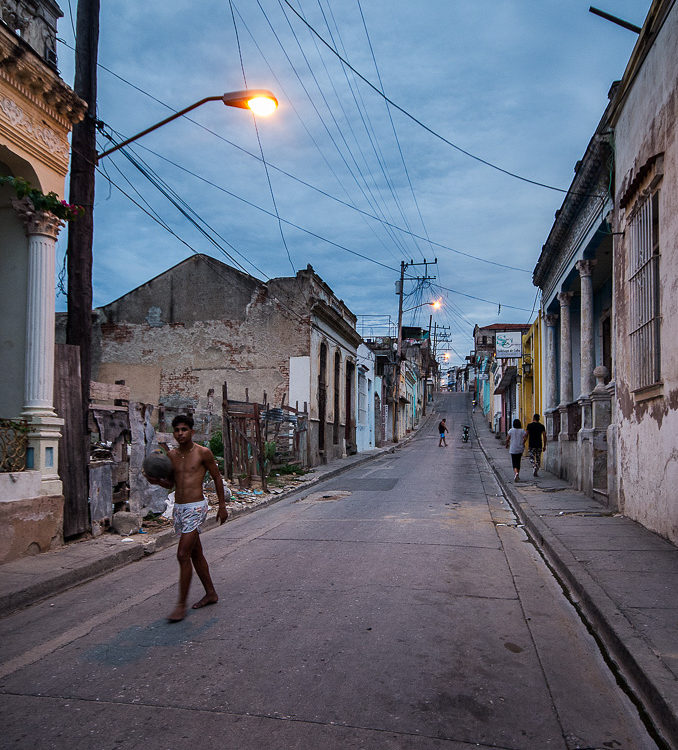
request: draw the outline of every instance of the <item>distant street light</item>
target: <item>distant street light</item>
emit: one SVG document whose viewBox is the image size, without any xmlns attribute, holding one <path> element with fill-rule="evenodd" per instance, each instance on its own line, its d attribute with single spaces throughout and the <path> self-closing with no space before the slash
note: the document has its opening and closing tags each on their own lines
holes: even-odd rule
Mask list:
<svg viewBox="0 0 678 750">
<path fill-rule="evenodd" d="M 272 114 L 278 108 L 278 100 L 270 91 L 263 89 L 247 89 L 233 92 L 228 92 L 220 96 L 207 97 L 181 110 L 107 150 L 97 155 L 97 162 L 102 158 L 135 141 L 145 135 L 180 117 L 210 101 L 222 101 L 224 105 L 251 110 L 255 115 L 264 116 Z"/>
<path fill-rule="evenodd" d="M 441 305 L 440 299 L 435 301 L 431 301 L 419 304 L 407 309 L 403 310 L 402 313 L 408 312 L 415 309 L 429 305 L 433 307 L 433 309 L 440 309 Z"/>
</svg>

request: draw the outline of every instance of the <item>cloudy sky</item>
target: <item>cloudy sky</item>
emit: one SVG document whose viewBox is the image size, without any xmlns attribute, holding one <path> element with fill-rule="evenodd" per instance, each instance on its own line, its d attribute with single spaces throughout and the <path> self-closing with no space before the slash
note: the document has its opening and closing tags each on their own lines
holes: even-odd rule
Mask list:
<svg viewBox="0 0 678 750">
<path fill-rule="evenodd" d="M 405 309 L 439 297 L 444 304 L 433 320 L 449 328 L 451 363 L 469 352 L 473 323 L 528 322 L 537 299 L 530 276 L 574 170 L 603 112 L 611 82 L 621 77 L 637 36 L 588 12 L 589 0 L 289 0 L 167 0 L 144 3 L 122 0 L 101 3 L 98 116 L 117 141 L 204 97 L 246 87 L 274 90 L 281 104 L 274 116 L 256 120 L 246 111 L 211 103 L 141 139 L 129 152 L 102 158 L 95 191 L 94 305 L 106 304 L 196 252 L 207 253 L 262 279 L 288 275 L 310 264 L 358 316 L 365 335 L 382 333 L 377 325 L 398 316 L 395 289 L 401 262 L 439 261 L 428 267 L 429 282 L 416 282 L 426 266 L 407 268 Z M 65 81 L 73 82 L 75 0 L 63 0 L 58 64 Z M 649 0 L 599 0 L 596 6 L 641 26 L 649 6 Z M 428 325 L 428 307 L 406 312 L 404 322 Z M 58 264 L 64 262 L 65 232 L 58 247 Z M 343 65 L 337 52 L 369 83 Z M 65 296 L 58 295 L 57 309 L 65 310 Z"/>
</svg>

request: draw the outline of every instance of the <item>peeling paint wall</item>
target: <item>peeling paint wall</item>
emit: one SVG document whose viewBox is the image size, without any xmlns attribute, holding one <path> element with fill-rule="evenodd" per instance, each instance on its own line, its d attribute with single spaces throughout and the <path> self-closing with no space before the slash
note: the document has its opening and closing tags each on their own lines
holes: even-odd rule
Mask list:
<svg viewBox="0 0 678 750">
<path fill-rule="evenodd" d="M 308 402 L 311 419 L 311 461 L 318 464 L 322 459 L 317 450 L 317 384 L 320 340 L 327 341 L 332 364 L 335 349 L 341 352 L 340 432 L 343 439 L 345 428 L 345 362 L 355 363 L 358 336 L 355 330 L 355 317 L 309 267 L 293 277 L 274 279 L 265 284 L 207 256 L 194 256 L 103 308 L 96 309 L 93 354 L 94 377 L 105 382 L 124 380 L 131 390 L 131 400 L 161 405 L 168 410 L 191 409 L 199 431 L 212 422 L 213 413 L 219 416 L 223 383 L 227 383 L 229 399 L 262 401 L 265 393 L 270 404 Z M 332 446 L 333 399 L 326 414 L 326 445 Z M 333 456 L 346 450 L 342 439 L 331 452 Z"/>
<path fill-rule="evenodd" d="M 646 56 L 637 66 L 615 118 L 616 166 L 617 177 L 615 231 L 624 233 L 615 236 L 615 358 L 618 426 L 617 453 L 619 505 L 625 514 L 678 544 L 678 355 L 678 130 L 678 89 L 676 71 L 678 56 L 678 6 L 674 4 Z M 635 207 L 657 188 L 659 192 L 659 271 L 661 382 L 651 389 L 633 390 L 634 378 L 630 343 L 629 266 L 630 240 L 629 224 Z"/>
</svg>

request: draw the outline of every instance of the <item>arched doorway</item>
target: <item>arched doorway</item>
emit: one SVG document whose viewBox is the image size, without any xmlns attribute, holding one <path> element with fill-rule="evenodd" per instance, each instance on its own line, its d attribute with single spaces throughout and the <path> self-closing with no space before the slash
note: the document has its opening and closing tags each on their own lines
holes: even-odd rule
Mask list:
<svg viewBox="0 0 678 750">
<path fill-rule="evenodd" d="M 338 444 L 339 440 L 340 408 L 340 384 L 341 362 L 341 355 L 338 351 L 335 353 L 334 370 L 334 410 L 333 433 L 333 444 Z"/>
<path fill-rule="evenodd" d="M 321 454 L 325 452 L 325 429 L 326 415 L 327 361 L 327 347 L 325 343 L 321 343 L 320 348 L 320 356 L 318 382 L 318 418 L 319 422 L 318 429 L 318 449 Z"/>
</svg>

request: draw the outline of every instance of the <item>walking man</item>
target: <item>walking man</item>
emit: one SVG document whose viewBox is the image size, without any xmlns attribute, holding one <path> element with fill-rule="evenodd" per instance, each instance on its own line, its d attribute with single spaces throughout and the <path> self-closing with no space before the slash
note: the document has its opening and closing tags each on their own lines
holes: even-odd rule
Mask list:
<svg viewBox="0 0 678 750">
<path fill-rule="evenodd" d="M 533 476 L 537 478 L 539 469 L 541 465 L 541 453 L 546 450 L 547 442 L 546 431 L 544 426 L 540 421 L 540 414 L 533 414 L 533 421 L 526 426 L 529 441 L 528 444 L 528 454 L 533 467 Z"/>
<path fill-rule="evenodd" d="M 204 496 L 202 486 L 205 475 L 208 471 L 214 480 L 219 505 L 217 518 L 222 525 L 227 518 L 223 480 L 211 450 L 193 442 L 194 428 L 193 418 L 189 415 L 177 415 L 172 422 L 173 435 L 179 447 L 168 453 L 173 469 L 173 480 L 153 478 L 145 475 L 149 482 L 170 489 L 175 486 L 175 500 L 173 516 L 175 530 L 180 536 L 177 552 L 177 558 L 180 566 L 178 599 L 175 607 L 168 617 L 169 622 L 177 622 L 185 618 L 187 597 L 194 568 L 205 589 L 205 595 L 192 606 L 194 610 L 217 602 L 218 598 L 203 551 L 199 535 L 200 527 L 207 517 L 208 503 Z"/>
<path fill-rule="evenodd" d="M 446 420 L 444 417 L 439 424 L 438 429 L 440 438 L 439 443 L 439 447 L 447 446 L 445 435 L 445 433 L 449 431 L 446 425 Z"/>
</svg>

